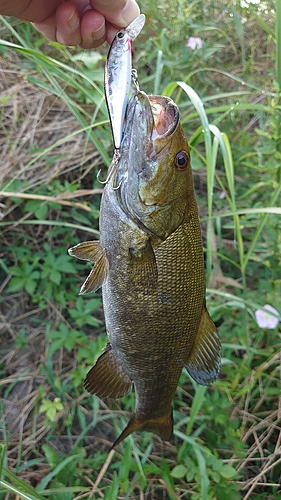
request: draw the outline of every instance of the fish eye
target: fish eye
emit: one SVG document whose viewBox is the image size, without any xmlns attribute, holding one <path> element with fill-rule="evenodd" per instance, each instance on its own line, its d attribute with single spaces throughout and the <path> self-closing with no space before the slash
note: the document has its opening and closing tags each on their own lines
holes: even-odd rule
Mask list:
<svg viewBox="0 0 281 500">
<path fill-rule="evenodd" d="M 189 164 L 189 155 L 186 151 L 182 151 L 178 153 L 177 152 L 175 159 L 175 165 L 178 170 L 186 170 Z"/>
<path fill-rule="evenodd" d="M 116 38 L 120 39 L 124 38 L 125 33 L 126 32 L 122 30 L 120 31 L 116 34 Z"/>
</svg>

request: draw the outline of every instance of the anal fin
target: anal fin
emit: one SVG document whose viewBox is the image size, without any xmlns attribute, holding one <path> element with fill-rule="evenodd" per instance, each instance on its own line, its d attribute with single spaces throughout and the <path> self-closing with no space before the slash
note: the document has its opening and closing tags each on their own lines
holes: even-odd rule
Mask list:
<svg viewBox="0 0 281 500">
<path fill-rule="evenodd" d="M 82 260 L 90 261 L 95 263 L 94 267 L 80 289 L 80 294 L 84 294 L 94 292 L 100 288 L 106 278 L 108 271 L 108 261 L 105 250 L 101 248 L 99 241 L 88 241 L 79 244 L 69 249 L 68 252 L 70 255 Z"/>
<path fill-rule="evenodd" d="M 215 380 L 220 370 L 221 350 L 221 344 L 216 327 L 208 313 L 205 304 L 202 309 L 202 314 L 197 334 L 192 352 L 187 362 L 186 369 L 193 379 L 198 383 L 202 385 L 208 385 Z"/>
<path fill-rule="evenodd" d="M 97 360 L 94 366 L 88 373 L 84 385 L 85 389 L 91 393 L 103 397 L 120 398 L 125 396 L 132 390 L 132 381 L 124 371 L 122 367 L 116 358 L 109 343 L 107 345 L 104 351 Z"/>
</svg>

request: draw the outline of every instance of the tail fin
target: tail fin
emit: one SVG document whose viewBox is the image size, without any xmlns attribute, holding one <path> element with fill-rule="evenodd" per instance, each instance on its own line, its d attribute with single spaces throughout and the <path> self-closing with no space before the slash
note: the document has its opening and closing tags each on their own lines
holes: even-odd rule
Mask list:
<svg viewBox="0 0 281 500">
<path fill-rule="evenodd" d="M 170 440 L 172 436 L 173 432 L 173 418 L 172 407 L 169 412 L 163 416 L 150 419 L 144 419 L 139 418 L 135 415 L 132 416 L 128 424 L 121 434 L 114 443 L 111 448 L 112 450 L 125 439 L 130 434 L 135 431 L 145 431 L 152 432 L 160 436 L 164 440 Z"/>
</svg>

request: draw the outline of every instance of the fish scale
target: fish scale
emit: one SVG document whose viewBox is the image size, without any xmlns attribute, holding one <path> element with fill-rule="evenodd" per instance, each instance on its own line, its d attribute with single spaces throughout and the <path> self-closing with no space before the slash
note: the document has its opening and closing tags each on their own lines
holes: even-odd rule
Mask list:
<svg viewBox="0 0 281 500">
<path fill-rule="evenodd" d="M 104 190 L 100 211 L 100 241 L 82 243 L 71 249 L 70 254 L 82 259 L 97 261 L 81 290 L 83 294 L 93 291 L 101 285 L 106 326 L 109 343 L 88 374 L 85 383 L 86 390 L 94 394 L 118 398 L 128 394 L 133 386 L 136 394 L 135 410 L 126 428 L 115 442 L 114 447 L 134 430 L 154 432 L 164 439 L 171 439 L 173 427 L 172 401 L 183 367 L 199 383 L 206 385 L 212 382 L 218 374 L 220 363 L 220 342 L 216 328 L 207 311 L 205 300 L 204 264 L 201 234 L 190 163 L 188 145 L 179 121 L 178 109 L 171 99 L 161 96 L 148 96 L 143 92 L 137 92 L 129 102 L 123 140 L 121 144 L 119 159 L 114 164 L 110 178 Z"/>
</svg>

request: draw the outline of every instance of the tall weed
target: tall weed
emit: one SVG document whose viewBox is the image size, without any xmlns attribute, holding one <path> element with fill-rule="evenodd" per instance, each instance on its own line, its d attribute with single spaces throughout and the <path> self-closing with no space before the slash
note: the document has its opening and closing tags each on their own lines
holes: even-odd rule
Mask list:
<svg viewBox="0 0 281 500">
<path fill-rule="evenodd" d="M 2 17 L 1 23 L 10 34 L 0 44 L 3 60 L 13 54 L 20 63 L 16 69 L 37 89 L 62 100 L 76 121 L 77 128 L 37 149 L 34 141 L 18 171 L 9 172 L 1 188 L 2 236 L 0 261 L 3 280 L 1 287 L 6 330 L 3 342 L 0 385 L 3 396 L 1 430 L 6 447 L 1 446 L 0 475 L 0 498 L 76 498 L 177 498 L 200 499 L 278 498 L 280 487 L 279 469 L 280 425 L 279 405 L 280 391 L 280 325 L 272 329 L 259 328 L 254 313 L 268 302 L 280 312 L 280 229 L 280 63 L 281 2 L 276 0 L 276 22 L 274 31 L 270 1 L 267 10 L 249 6 L 178 1 L 154 3 L 142 0 L 141 7 L 149 19 L 136 44 L 134 57 L 142 90 L 172 96 L 179 106 L 182 124 L 189 139 L 206 251 L 207 299 L 210 312 L 218 324 L 223 343 L 222 375 L 211 388 L 199 387 L 183 372 L 175 399 L 175 438 L 173 443 L 164 443 L 146 433 L 130 436 L 116 451 L 107 455 L 108 447 L 125 423 L 124 416 L 134 408 L 134 395 L 124 398 L 121 408 L 114 402 L 103 402 L 82 392 L 84 376 L 106 342 L 99 294 L 86 299 L 76 296 L 86 267 L 68 259 L 66 249 L 83 238 L 98 237 L 99 186 L 90 160 L 84 169 L 64 170 L 59 181 L 51 171 L 57 161 L 65 155 L 64 141 L 72 140 L 83 132 L 85 145 L 80 157 L 87 156 L 86 145 L 92 143 L 98 154 L 94 163 L 109 166 L 112 144 L 102 85 L 103 57 L 91 52 L 77 54 L 56 44 L 47 44 L 27 23 L 14 27 Z M 28 175 L 46 158 L 50 163 L 48 180 Z M 187 46 L 189 36 L 202 37 L 202 49 L 194 51 Z M 19 408 L 14 402 L 16 397 L 23 403 Z M 6 94 L 1 101 L 3 109 L 7 100 Z"/>
</svg>

